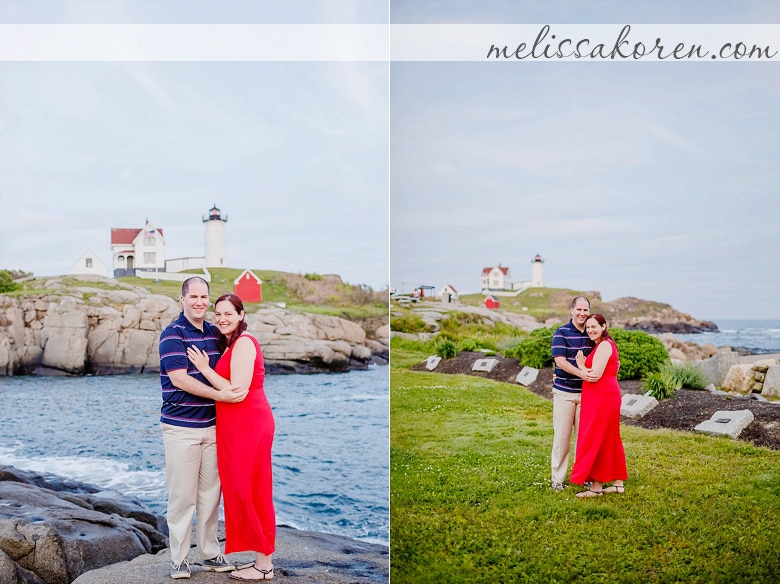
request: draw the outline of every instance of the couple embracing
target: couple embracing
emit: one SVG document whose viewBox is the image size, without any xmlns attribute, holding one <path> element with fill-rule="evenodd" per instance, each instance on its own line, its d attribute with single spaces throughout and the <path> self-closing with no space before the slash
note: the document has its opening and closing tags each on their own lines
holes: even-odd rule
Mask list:
<svg viewBox="0 0 780 584">
<path fill-rule="evenodd" d="M 621 390 L 616 379 L 620 363 L 617 346 L 607 330 L 607 324 L 603 314 L 590 314 L 590 302 L 585 296 L 576 296 L 571 303 L 571 321 L 557 329 L 552 339 L 552 355 L 555 362 L 555 373 L 553 385 L 553 418 L 554 434 L 551 461 L 553 490 L 563 490 L 568 467 L 571 438 L 573 431 L 577 433 L 575 459 L 570 478 L 572 483 L 586 485 L 586 490 L 577 494 L 579 498 L 596 497 L 608 493 L 622 494 L 627 476 L 625 455 L 620 433 Z M 605 482 L 612 482 L 611 486 L 604 488 Z"/>
<path fill-rule="evenodd" d="M 274 419 L 263 389 L 265 373 L 262 352 L 257 340 L 246 332 L 245 312 L 241 299 L 233 294 L 224 294 L 215 303 L 215 326 L 205 320 L 210 301 L 208 283 L 201 277 L 192 277 L 183 282 L 181 296 L 182 311 L 178 319 L 164 330 L 160 338 L 160 368 L 162 391 L 161 425 L 165 450 L 167 483 L 169 494 L 167 513 L 171 558 L 171 578 L 190 578 L 190 568 L 187 558 L 190 548 L 193 515 L 197 517 L 197 552 L 203 571 L 230 572 L 230 578 L 238 580 L 269 580 L 273 578 L 272 555 L 275 549 L 276 524 L 272 496 L 271 450 L 274 432 Z M 256 553 L 255 562 L 237 568 L 222 555 L 217 537 L 220 495 L 224 498 L 226 540 L 224 553 L 251 551 Z"/>
</svg>

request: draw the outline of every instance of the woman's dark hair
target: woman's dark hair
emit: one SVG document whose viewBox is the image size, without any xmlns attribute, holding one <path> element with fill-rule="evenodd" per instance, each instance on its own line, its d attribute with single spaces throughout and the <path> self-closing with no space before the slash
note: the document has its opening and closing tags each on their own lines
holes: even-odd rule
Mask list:
<svg viewBox="0 0 780 584">
<path fill-rule="evenodd" d="M 232 332 L 229 337 L 219 332 L 218 345 L 220 353 L 223 353 L 247 328 L 246 317 L 245 315 L 234 332 Z M 215 303 L 215 309 L 217 304 L 223 301 L 227 301 L 232 304 L 237 314 L 244 312 L 244 308 L 242 300 L 236 295 L 232 293 L 227 293 L 219 297 Z"/>
<path fill-rule="evenodd" d="M 587 326 L 587 321 L 591 319 L 595 319 L 600 325 L 606 327 L 607 323 L 605 317 L 599 313 L 595 313 L 590 315 L 585 321 Z M 609 333 L 607 328 L 605 328 L 602 333 L 601 339 L 605 339 L 614 340 Z M 590 342 L 593 344 L 593 341 Z"/>
</svg>

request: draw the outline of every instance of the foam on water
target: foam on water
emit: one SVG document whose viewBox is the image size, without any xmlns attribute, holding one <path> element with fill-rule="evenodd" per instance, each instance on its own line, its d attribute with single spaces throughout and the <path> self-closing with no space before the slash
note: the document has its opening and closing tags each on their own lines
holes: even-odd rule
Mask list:
<svg viewBox="0 0 780 584">
<path fill-rule="evenodd" d="M 82 457 L 66 457 L 48 456 L 26 457 L 19 456 L 14 448 L 0 447 L 0 464 L 10 465 L 20 469 L 65 477 L 78 481 L 92 484 L 103 489 L 109 489 L 135 497 L 160 512 L 159 505 L 166 495 L 166 489 L 164 471 L 132 470 L 128 464 L 114 459 L 102 459 Z"/>
<path fill-rule="evenodd" d="M 755 354 L 780 353 L 780 320 L 732 320 L 724 319 L 714 321 L 719 328 L 718 332 L 707 332 L 695 334 L 675 335 L 679 340 L 695 342 L 700 345 L 711 343 L 716 346 L 723 346 L 746 349 Z"/>
</svg>

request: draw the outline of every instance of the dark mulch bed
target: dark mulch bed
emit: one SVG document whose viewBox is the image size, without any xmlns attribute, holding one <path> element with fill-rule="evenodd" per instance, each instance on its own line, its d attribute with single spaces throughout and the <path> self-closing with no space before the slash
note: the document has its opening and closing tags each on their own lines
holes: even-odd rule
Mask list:
<svg viewBox="0 0 780 584">
<path fill-rule="evenodd" d="M 740 439 L 758 445 L 780 450 L 780 404 L 762 402 L 747 396 L 731 395 L 725 396 L 711 393 L 707 391 L 682 389 L 677 391 L 673 398 L 663 400 L 641 420 L 622 419 L 623 424 L 652 429 L 663 428 L 691 432 L 695 426 L 711 417 L 716 411 L 749 410 L 754 414 L 754 421 L 740 434 Z M 516 384 L 516 377 L 522 368 L 517 360 L 496 356 L 499 362 L 490 373 L 471 371 L 474 361 L 485 357 L 480 353 L 464 352 L 452 359 L 443 360 L 436 369 L 435 373 L 466 374 Z M 552 367 L 540 370 L 536 381 L 529 388 L 533 393 L 552 400 Z M 645 394 L 641 380 L 621 380 L 620 384 L 622 393 Z M 425 363 L 414 366 L 413 370 L 426 371 Z"/>
</svg>

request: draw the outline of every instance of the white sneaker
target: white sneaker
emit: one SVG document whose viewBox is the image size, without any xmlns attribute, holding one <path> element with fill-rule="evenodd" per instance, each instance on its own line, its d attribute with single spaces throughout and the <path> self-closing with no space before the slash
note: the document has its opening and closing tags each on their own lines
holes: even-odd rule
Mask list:
<svg viewBox="0 0 780 584">
<path fill-rule="evenodd" d="M 553 482 L 551 486 L 552 490 L 559 491 L 563 491 L 565 487 L 566 486 L 561 483 L 555 482 Z"/>
<path fill-rule="evenodd" d="M 171 578 L 175 579 L 190 578 L 191 576 L 191 572 L 190 567 L 188 561 L 185 559 L 178 565 L 172 562 L 170 574 Z"/>
</svg>

